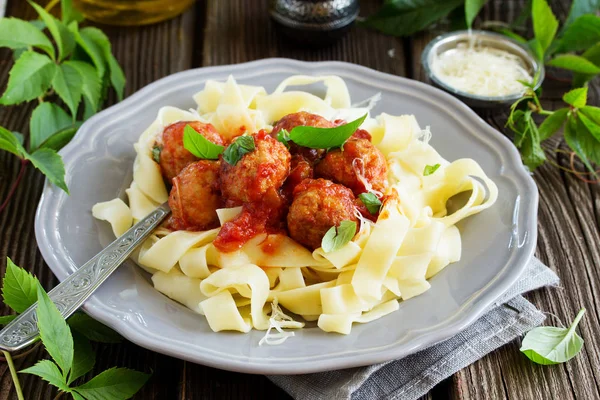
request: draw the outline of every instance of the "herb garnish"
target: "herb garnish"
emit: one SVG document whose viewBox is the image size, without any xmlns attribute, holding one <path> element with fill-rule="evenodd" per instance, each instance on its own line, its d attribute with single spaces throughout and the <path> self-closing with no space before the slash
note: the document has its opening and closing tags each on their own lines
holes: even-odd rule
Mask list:
<svg viewBox="0 0 600 400">
<path fill-rule="evenodd" d="M 374 194 L 370 192 L 366 192 L 368 193 L 363 193 L 358 196 L 363 203 L 366 207 L 369 212 L 374 215 L 378 213 L 382 205 L 382 203 L 378 197 Z"/>
<path fill-rule="evenodd" d="M 341 248 L 345 245 L 352 240 L 356 233 L 357 225 L 355 221 L 343 220 L 338 227 L 334 226 L 329 229 L 326 233 L 322 239 L 321 247 L 325 253 L 328 253 L 337 250 Z"/>
<path fill-rule="evenodd" d="M 39 376 L 63 392 L 70 393 L 74 399 L 119 398 L 130 398 L 142 387 L 150 376 L 146 374 L 124 368 L 112 368 L 99 374 L 86 383 L 75 386 L 71 386 L 75 381 L 92 370 L 95 364 L 95 353 L 88 339 L 101 342 L 112 343 L 120 341 L 121 337 L 110 329 L 80 312 L 75 313 L 72 317 L 65 321 L 36 278 L 7 259 L 7 268 L 2 284 L 2 293 L 5 304 L 18 313 L 22 312 L 38 301 L 37 322 L 42 343 L 53 360 L 40 360 L 33 366 L 19 372 Z M 10 353 L 2 351 L 9 365 L 19 400 L 23 400 L 23 395 Z M 6 324 L 16 317 L 15 315 L 0 317 L 0 324 Z"/>
<path fill-rule="evenodd" d="M 582 308 L 569 328 L 548 327 L 548 326 L 534 328 L 526 334 L 520 349 L 530 360 L 538 364 L 547 365 L 552 365 L 565 362 L 577 355 L 581 350 L 584 342 L 582 338 L 574 331 L 586 311 Z"/>
<path fill-rule="evenodd" d="M 191 152 L 195 156 L 201 159 L 210 159 L 214 160 L 218 159 L 219 155 L 223 153 L 224 149 L 224 146 L 218 145 L 211 142 L 195 130 L 188 124 L 185 126 L 183 140 L 184 148 Z"/>
<path fill-rule="evenodd" d="M 155 145 L 152 149 L 152 157 L 154 161 L 158 164 L 160 164 L 160 158 L 161 152 L 162 150 L 160 146 Z M 185 148 L 185 145 L 184 146 Z"/>
<path fill-rule="evenodd" d="M 354 133 L 366 119 L 367 113 L 365 115 L 347 124 L 331 128 L 322 128 L 307 126 L 298 126 L 293 128 L 289 134 L 290 140 L 301 146 L 317 149 L 328 149 L 341 147 Z"/>
<path fill-rule="evenodd" d="M 278 141 L 283 144 L 289 149 L 290 148 L 289 141 L 291 140 L 290 135 L 288 131 L 284 129 L 281 129 L 277 134 L 277 141 Z"/>
<path fill-rule="evenodd" d="M 247 136 L 243 135 L 238 137 L 227 147 L 223 153 L 223 159 L 231 165 L 235 166 L 240 159 L 246 154 L 255 150 L 255 144 L 253 136 Z"/>
<path fill-rule="evenodd" d="M 423 176 L 428 176 L 433 174 L 434 173 L 439 169 L 440 165 L 439 162 L 438 164 L 432 165 L 427 165 L 424 167 Z"/>
</svg>

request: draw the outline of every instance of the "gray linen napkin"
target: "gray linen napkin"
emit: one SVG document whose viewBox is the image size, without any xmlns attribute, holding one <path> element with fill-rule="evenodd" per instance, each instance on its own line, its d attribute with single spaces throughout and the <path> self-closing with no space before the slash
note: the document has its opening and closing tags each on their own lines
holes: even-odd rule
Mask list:
<svg viewBox="0 0 600 400">
<path fill-rule="evenodd" d="M 268 378 L 296 399 L 350 399 L 354 400 L 373 399 L 415 399 L 425 394 L 441 381 L 496 349 L 522 335 L 529 330 L 541 324 L 546 317 L 520 294 L 545 286 L 558 285 L 559 279 L 556 274 L 534 257 L 517 282 L 479 319 L 464 331 L 452 338 L 402 359 L 370 366 L 302 375 L 280 376 L 268 376 Z"/>
</svg>

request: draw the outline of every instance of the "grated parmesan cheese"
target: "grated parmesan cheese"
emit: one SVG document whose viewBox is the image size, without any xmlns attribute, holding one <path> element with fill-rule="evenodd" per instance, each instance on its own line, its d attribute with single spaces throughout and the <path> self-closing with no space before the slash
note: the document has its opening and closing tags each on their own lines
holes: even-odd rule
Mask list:
<svg viewBox="0 0 600 400">
<path fill-rule="evenodd" d="M 263 338 L 259 342 L 259 346 L 261 346 L 265 343 L 268 345 L 277 345 L 281 344 L 290 337 L 295 336 L 294 332 L 284 331 L 283 328 L 298 329 L 304 327 L 304 323 L 295 321 L 289 316 L 284 313 L 278 305 L 277 297 L 275 298 L 271 304 L 272 310 L 271 316 L 269 320 L 269 327 Z M 273 328 L 277 330 L 278 333 L 271 333 Z"/>
<path fill-rule="evenodd" d="M 433 74 L 446 84 L 461 91 L 471 94 L 496 97 L 524 93 L 524 86 L 519 81 L 532 82 L 532 77 L 524 67 L 519 57 L 506 51 L 489 47 L 469 45 L 461 43 L 456 48 L 434 56 L 431 67 Z"/>
</svg>

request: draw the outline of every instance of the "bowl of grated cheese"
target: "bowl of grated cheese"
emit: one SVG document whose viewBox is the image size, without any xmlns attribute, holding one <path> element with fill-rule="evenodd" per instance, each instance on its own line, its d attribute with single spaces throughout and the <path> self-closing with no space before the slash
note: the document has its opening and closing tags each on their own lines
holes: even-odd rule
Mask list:
<svg viewBox="0 0 600 400">
<path fill-rule="evenodd" d="M 524 82 L 530 84 L 535 81 L 534 90 L 540 86 L 544 78 L 544 67 L 529 50 L 513 39 L 493 32 L 475 30 L 469 31 L 465 30 L 448 33 L 437 37 L 428 44 L 422 53 L 421 62 L 426 73 L 433 84 L 455 96 L 470 106 L 488 108 L 510 105 L 523 95 L 526 89 Z"/>
</svg>

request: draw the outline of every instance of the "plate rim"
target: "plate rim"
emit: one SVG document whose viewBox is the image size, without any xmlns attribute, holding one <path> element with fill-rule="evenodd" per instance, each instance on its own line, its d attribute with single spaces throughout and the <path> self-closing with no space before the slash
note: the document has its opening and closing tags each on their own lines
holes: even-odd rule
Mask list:
<svg viewBox="0 0 600 400">
<path fill-rule="evenodd" d="M 488 124 L 464 103 L 449 94 L 422 82 L 382 72 L 363 66 L 345 62 L 335 61 L 308 62 L 282 58 L 268 58 L 244 63 L 197 68 L 179 72 L 166 76 L 143 87 L 124 100 L 98 113 L 85 122 L 71 142 L 59 152 L 65 157 L 65 164 L 76 161 L 75 150 L 84 143 L 85 132 L 97 122 L 135 104 L 143 104 L 144 96 L 174 81 L 182 81 L 197 75 L 204 75 L 201 79 L 210 79 L 211 73 L 222 70 L 235 76 L 236 71 L 263 68 L 261 75 L 267 73 L 266 67 L 290 67 L 302 70 L 319 69 L 343 70 L 356 73 L 374 80 L 395 82 L 415 89 L 419 92 L 436 97 L 449 106 L 459 108 L 467 119 L 466 124 L 476 124 L 479 132 L 484 133 L 476 138 L 487 143 L 489 147 L 495 150 L 504 164 L 500 175 L 514 182 L 518 195 L 528 194 L 521 211 L 525 213 L 526 229 L 529 236 L 514 257 L 513 266 L 507 263 L 494 278 L 463 304 L 459 310 L 419 339 L 410 339 L 387 345 L 385 350 L 365 349 L 351 357 L 346 355 L 330 359 L 321 359 L 317 361 L 281 364 L 253 363 L 252 358 L 246 357 L 237 360 L 184 351 L 178 343 L 171 343 L 158 335 L 152 335 L 125 321 L 110 313 L 110 309 L 94 295 L 84 304 L 83 309 L 91 316 L 117 331 L 128 340 L 150 350 L 212 367 L 238 372 L 258 374 L 300 374 L 375 364 L 404 357 L 450 338 L 459 333 L 473 323 L 509 289 L 519 277 L 534 254 L 537 240 L 537 212 L 539 197 L 537 186 L 522 164 L 518 151 L 504 135 Z M 63 194 L 46 180 L 36 213 L 35 234 L 41 254 L 53 273 L 62 281 L 69 273 L 50 244 L 51 238 L 46 235 L 45 225 L 60 203 L 59 198 Z M 85 137 L 89 143 L 93 143 L 93 138 Z M 489 142 L 496 142 L 496 147 Z"/>
</svg>

